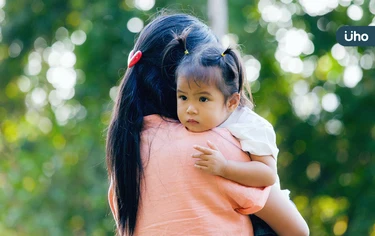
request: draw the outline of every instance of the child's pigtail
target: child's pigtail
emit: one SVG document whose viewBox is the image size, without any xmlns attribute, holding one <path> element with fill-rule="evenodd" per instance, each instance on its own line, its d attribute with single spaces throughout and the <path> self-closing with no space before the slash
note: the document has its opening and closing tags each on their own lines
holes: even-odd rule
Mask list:
<svg viewBox="0 0 375 236">
<path fill-rule="evenodd" d="M 225 55 L 229 54 L 232 50 L 229 46 L 225 51 L 221 53 L 221 55 L 224 59 Z"/>
<path fill-rule="evenodd" d="M 240 56 L 235 50 L 232 50 L 229 46 L 221 55 L 226 63 L 229 63 L 230 67 L 232 68 L 234 73 L 237 74 L 239 82 L 238 91 L 241 96 L 241 102 L 240 100 L 241 105 L 247 106 L 251 108 L 251 110 L 254 106 L 250 85 L 247 82 L 245 78 L 245 73 Z M 229 59 L 225 59 L 226 55 L 230 56 L 233 59 L 232 64 Z"/>
<path fill-rule="evenodd" d="M 243 69 L 242 64 L 239 57 L 236 52 L 232 50 L 232 49 L 228 47 L 222 54 L 225 58 L 225 55 L 228 55 L 232 57 L 234 61 L 234 65 L 232 65 L 233 69 L 235 69 L 237 73 L 237 76 L 239 81 L 239 85 L 238 92 L 241 92 L 243 87 L 244 77 L 244 73 Z"/>
</svg>

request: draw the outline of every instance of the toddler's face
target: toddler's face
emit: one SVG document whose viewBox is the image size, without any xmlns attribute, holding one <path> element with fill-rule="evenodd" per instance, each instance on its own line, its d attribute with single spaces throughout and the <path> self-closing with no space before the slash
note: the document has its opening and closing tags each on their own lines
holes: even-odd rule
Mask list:
<svg viewBox="0 0 375 236">
<path fill-rule="evenodd" d="M 177 107 L 178 117 L 180 121 L 189 131 L 196 132 L 201 132 L 206 131 L 218 126 L 225 121 L 233 110 L 225 100 L 224 96 L 220 90 L 215 86 L 202 83 L 197 83 L 193 81 L 189 81 L 182 77 L 177 78 Z"/>
</svg>

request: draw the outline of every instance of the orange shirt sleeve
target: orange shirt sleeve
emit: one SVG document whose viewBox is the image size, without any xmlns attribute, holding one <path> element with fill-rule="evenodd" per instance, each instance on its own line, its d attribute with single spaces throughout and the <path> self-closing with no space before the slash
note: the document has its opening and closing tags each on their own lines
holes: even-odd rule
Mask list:
<svg viewBox="0 0 375 236">
<path fill-rule="evenodd" d="M 246 215 L 255 213 L 263 208 L 268 198 L 270 191 L 271 186 L 263 188 L 247 187 L 221 177 L 217 177 L 217 183 L 220 189 L 225 196 L 229 199 L 234 210 L 242 214 Z"/>
</svg>

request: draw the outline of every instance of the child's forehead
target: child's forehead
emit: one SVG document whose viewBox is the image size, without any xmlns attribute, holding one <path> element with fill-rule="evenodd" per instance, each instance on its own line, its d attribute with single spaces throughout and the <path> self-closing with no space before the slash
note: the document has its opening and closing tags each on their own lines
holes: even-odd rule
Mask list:
<svg viewBox="0 0 375 236">
<path fill-rule="evenodd" d="M 203 94 L 211 96 L 216 96 L 219 91 L 220 94 L 220 90 L 217 85 L 212 82 L 208 83 L 202 81 L 188 80 L 184 78 L 181 78 L 181 82 L 177 86 L 177 92 L 182 93 L 186 93 L 190 94 L 191 93 L 197 95 L 203 95 Z"/>
<path fill-rule="evenodd" d="M 206 66 L 196 63 L 189 63 L 191 64 L 186 64 L 182 65 L 178 72 L 178 76 L 193 77 L 199 77 L 216 76 L 220 76 L 221 74 L 221 68 L 220 70 L 219 66 Z"/>
<path fill-rule="evenodd" d="M 178 83 L 179 87 L 185 87 L 190 89 L 191 90 L 198 90 L 203 89 L 209 87 L 216 87 L 216 84 L 212 81 L 208 81 L 202 80 L 192 77 L 179 77 L 178 79 Z"/>
<path fill-rule="evenodd" d="M 188 84 L 192 84 L 192 83 L 198 86 L 206 85 L 209 86 L 215 86 L 223 80 L 222 75 L 220 68 L 213 66 L 206 67 L 202 66 L 198 66 L 192 67 L 187 66 L 187 67 L 181 70 L 180 71 L 177 76 L 177 82 L 179 83 L 183 82 Z"/>
</svg>

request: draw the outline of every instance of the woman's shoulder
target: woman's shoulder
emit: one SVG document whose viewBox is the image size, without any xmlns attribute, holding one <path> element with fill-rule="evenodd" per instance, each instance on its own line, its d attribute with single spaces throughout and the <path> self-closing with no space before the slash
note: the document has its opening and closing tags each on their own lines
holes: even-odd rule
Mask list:
<svg viewBox="0 0 375 236">
<path fill-rule="evenodd" d="M 184 140 L 185 143 L 194 142 L 199 143 L 201 142 L 206 143 L 208 139 L 212 141 L 214 140 L 220 142 L 228 142 L 236 146 L 240 146 L 238 142 L 226 128 L 215 128 L 211 130 L 203 132 L 193 132 L 189 131 L 177 120 L 165 118 L 158 115 L 149 115 L 144 117 L 144 123 L 142 131 L 143 135 L 150 135 L 169 140 L 169 144 L 179 140 Z"/>
<path fill-rule="evenodd" d="M 185 136 L 191 136 L 196 137 L 209 135 L 209 136 L 213 134 L 219 134 L 219 136 L 231 136 L 230 132 L 227 129 L 223 128 L 215 128 L 212 130 L 204 132 L 193 132 L 189 131 L 177 120 L 172 119 L 170 118 L 166 118 L 159 115 L 153 114 L 154 115 L 149 115 L 144 117 L 143 131 L 144 131 L 157 128 L 179 129 L 183 132 Z"/>
<path fill-rule="evenodd" d="M 150 115 L 144 116 L 143 121 L 143 131 L 147 130 L 148 129 L 159 128 L 162 126 L 179 126 L 180 124 L 180 122 L 171 118 L 166 118 L 156 114 L 154 114 Z"/>
</svg>

